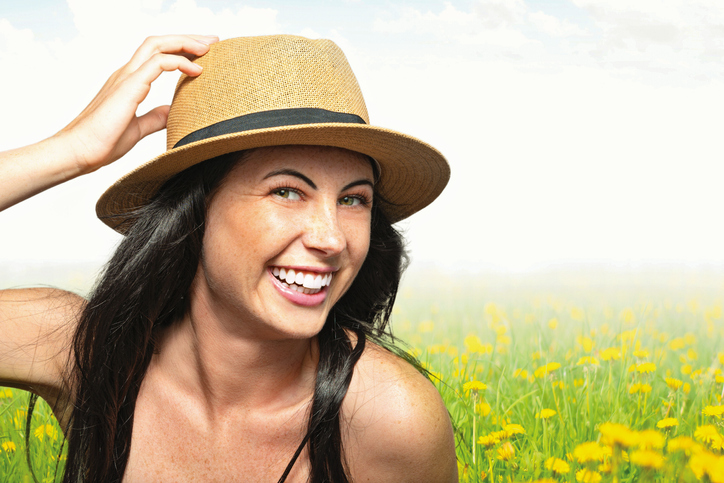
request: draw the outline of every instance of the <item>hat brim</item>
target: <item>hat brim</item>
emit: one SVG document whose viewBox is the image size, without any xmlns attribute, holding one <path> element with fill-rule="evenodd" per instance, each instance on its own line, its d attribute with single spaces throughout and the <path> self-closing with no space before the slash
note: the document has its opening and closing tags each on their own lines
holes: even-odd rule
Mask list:
<svg viewBox="0 0 724 483">
<path fill-rule="evenodd" d="M 375 189 L 385 201 L 383 210 L 391 223 L 402 220 L 430 204 L 443 190 L 450 177 L 449 165 L 441 153 L 431 146 L 411 136 L 383 128 L 364 124 L 342 123 L 321 123 L 268 128 L 232 133 L 203 140 L 172 149 L 135 169 L 117 181 L 101 196 L 96 205 L 96 214 L 106 225 L 123 234 L 130 225 L 133 210 L 147 203 L 164 183 L 174 175 L 196 164 L 228 153 L 262 147 L 290 145 L 314 145 L 339 147 L 371 156 L 379 163 L 381 174 Z"/>
</svg>

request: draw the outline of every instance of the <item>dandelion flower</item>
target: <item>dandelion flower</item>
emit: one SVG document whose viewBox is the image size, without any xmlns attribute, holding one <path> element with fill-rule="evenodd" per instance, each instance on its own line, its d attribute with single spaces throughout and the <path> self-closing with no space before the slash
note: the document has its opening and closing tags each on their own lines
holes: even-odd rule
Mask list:
<svg viewBox="0 0 724 483">
<path fill-rule="evenodd" d="M 595 461 L 603 461 L 604 457 L 604 449 L 596 442 L 587 442 L 579 445 L 574 449 L 573 456 L 578 462 L 582 464 Z"/>
<path fill-rule="evenodd" d="M 511 437 L 518 434 L 526 434 L 526 432 L 522 425 L 518 424 L 508 424 L 503 426 L 503 430 L 507 433 L 508 437 Z"/>
<path fill-rule="evenodd" d="M 16 446 L 14 442 L 10 441 L 5 441 L 7 442 L 3 442 L 1 446 L 4 451 L 9 453 L 17 451 L 16 450 Z"/>
<path fill-rule="evenodd" d="M 678 436 L 680 437 L 673 438 L 668 441 L 667 447 L 667 451 L 670 453 L 677 451 L 684 451 L 688 453 L 690 449 L 691 449 L 696 445 L 695 441 L 691 438 L 687 436 Z"/>
<path fill-rule="evenodd" d="M 566 474 L 570 471 L 570 467 L 567 462 L 563 460 L 558 458 L 551 457 L 546 460 L 544 464 L 546 468 L 554 473 L 559 475 Z"/>
<path fill-rule="evenodd" d="M 657 428 L 662 429 L 668 429 L 678 425 L 679 423 L 677 418 L 673 418 L 669 417 L 670 418 L 665 418 L 657 422 Z"/>
<path fill-rule="evenodd" d="M 535 370 L 534 375 L 538 379 L 546 377 L 550 373 L 560 368 L 561 367 L 560 363 L 555 362 L 551 362 L 543 366 L 542 366 Z"/>
<path fill-rule="evenodd" d="M 637 371 L 642 374 L 648 373 L 652 373 L 656 371 L 656 367 L 654 363 L 648 362 L 643 362 L 645 363 L 641 363 L 636 366 L 636 371 Z"/>
<path fill-rule="evenodd" d="M 660 432 L 653 430 L 644 430 L 637 433 L 637 440 L 636 444 L 642 449 L 652 449 L 654 448 L 659 449 L 664 447 L 665 441 L 665 437 Z"/>
<path fill-rule="evenodd" d="M 603 361 L 615 360 L 619 360 L 621 357 L 621 352 L 619 348 L 616 347 L 613 347 L 602 350 L 599 355 Z"/>
<path fill-rule="evenodd" d="M 477 380 L 469 381 L 463 384 L 463 391 L 467 394 L 471 391 L 478 392 L 487 389 L 487 385 Z"/>
<path fill-rule="evenodd" d="M 476 411 L 484 417 L 487 417 L 490 413 L 492 409 L 490 405 L 485 401 L 481 401 L 478 405 L 477 404 Z"/>
<path fill-rule="evenodd" d="M 536 416 L 536 418 L 544 419 L 548 419 L 556 414 L 556 411 L 548 408 L 543 408 Z"/>
<path fill-rule="evenodd" d="M 724 405 L 714 406 L 709 405 L 704 408 L 705 409 L 701 411 L 703 415 L 717 417 L 715 418 L 720 419 L 722 415 L 723 413 L 724 415 Z"/>
<path fill-rule="evenodd" d="M 499 439 L 494 436 L 495 435 L 489 434 L 490 435 L 480 436 L 477 443 L 487 448 L 495 445 L 499 443 Z"/>
<path fill-rule="evenodd" d="M 600 473 L 587 469 L 583 469 L 576 472 L 576 481 L 583 483 L 600 483 L 602 479 Z"/>
<path fill-rule="evenodd" d="M 665 377 L 665 381 L 667 385 L 672 391 L 676 391 L 677 390 L 681 387 L 683 383 L 681 380 L 669 377 Z"/>
<path fill-rule="evenodd" d="M 497 459 L 505 461 L 510 461 L 514 458 L 515 454 L 514 448 L 510 442 L 505 442 L 501 447 L 497 449 Z"/>
<path fill-rule="evenodd" d="M 600 425 L 599 427 L 599 431 L 602 435 L 602 442 L 607 445 L 614 446 L 618 445 L 627 448 L 637 443 L 637 433 L 625 426 L 620 424 L 607 422 Z"/>
<path fill-rule="evenodd" d="M 643 449 L 645 450 L 637 450 L 631 453 L 630 458 L 631 463 L 644 468 L 653 469 L 659 469 L 663 466 L 664 458 L 661 454 L 655 451 Z"/>
<path fill-rule="evenodd" d="M 645 349 L 641 349 L 643 350 L 635 350 L 633 353 L 634 357 L 644 359 L 648 357 L 649 357 L 649 351 Z"/>
<path fill-rule="evenodd" d="M 576 364 L 578 366 L 587 364 L 594 365 L 600 365 L 599 361 L 595 357 L 589 356 L 585 356 L 580 358 Z"/>
<path fill-rule="evenodd" d="M 711 448 L 716 449 L 721 449 L 724 444 L 724 439 L 718 432 L 715 426 L 711 425 L 704 425 L 697 428 L 693 436 L 698 440 L 708 444 Z"/>
</svg>

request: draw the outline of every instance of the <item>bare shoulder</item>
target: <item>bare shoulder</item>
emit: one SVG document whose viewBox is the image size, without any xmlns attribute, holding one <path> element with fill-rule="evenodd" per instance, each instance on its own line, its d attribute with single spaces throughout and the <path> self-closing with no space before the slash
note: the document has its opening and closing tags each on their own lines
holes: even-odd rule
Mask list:
<svg viewBox="0 0 724 483">
<path fill-rule="evenodd" d="M 68 400 L 68 390 L 65 386 L 65 377 L 70 354 L 71 342 L 80 314 L 85 306 L 86 300 L 73 293 L 57 289 L 47 288 L 0 290 L 0 333 L 4 334 L 0 340 L 0 385 L 10 386 L 34 392 L 45 399 L 54 406 L 62 400 Z M 57 408 L 56 415 L 65 412 L 63 408 Z"/>
<path fill-rule="evenodd" d="M 369 342 L 357 366 L 342 408 L 346 431 L 344 442 L 348 462 L 355 481 L 396 482 L 457 482 L 457 470 L 454 437 L 448 413 L 436 388 L 410 364 L 381 347 Z"/>
</svg>

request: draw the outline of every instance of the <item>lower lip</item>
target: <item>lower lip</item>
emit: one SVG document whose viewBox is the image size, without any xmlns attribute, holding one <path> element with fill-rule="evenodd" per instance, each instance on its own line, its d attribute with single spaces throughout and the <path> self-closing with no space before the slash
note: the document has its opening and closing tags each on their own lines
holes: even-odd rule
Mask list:
<svg viewBox="0 0 724 483">
<path fill-rule="evenodd" d="M 303 306 L 315 306 L 321 304 L 326 298 L 328 286 L 323 287 L 320 291 L 314 294 L 304 294 L 283 285 L 281 281 L 274 276 L 270 268 L 268 272 L 274 286 L 280 294 L 288 300 L 295 304 Z"/>
</svg>

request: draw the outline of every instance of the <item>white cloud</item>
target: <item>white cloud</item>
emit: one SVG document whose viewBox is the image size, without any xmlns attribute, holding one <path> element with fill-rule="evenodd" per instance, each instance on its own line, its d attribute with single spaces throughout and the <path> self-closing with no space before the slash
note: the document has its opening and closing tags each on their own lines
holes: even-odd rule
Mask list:
<svg viewBox="0 0 724 483">
<path fill-rule="evenodd" d="M 442 42 L 452 42 L 497 51 L 501 49 L 509 50 L 520 50 L 529 47 L 535 48 L 538 42 L 527 37 L 517 26 L 524 18 L 525 6 L 521 0 L 490 0 L 476 2 L 469 12 L 463 11 L 446 2 L 443 10 L 438 13 L 428 11 L 424 13 L 411 7 L 401 8 L 399 17 L 385 20 L 379 18 L 374 21 L 374 30 L 381 33 L 396 34 L 410 33 L 420 35 L 432 35 Z"/>
<path fill-rule="evenodd" d="M 529 13 L 527 17 L 530 23 L 538 30 L 553 37 L 585 36 L 588 33 L 583 29 L 565 19 L 561 20 L 551 15 L 546 14 L 542 12 L 537 12 L 533 13 Z"/>
</svg>

